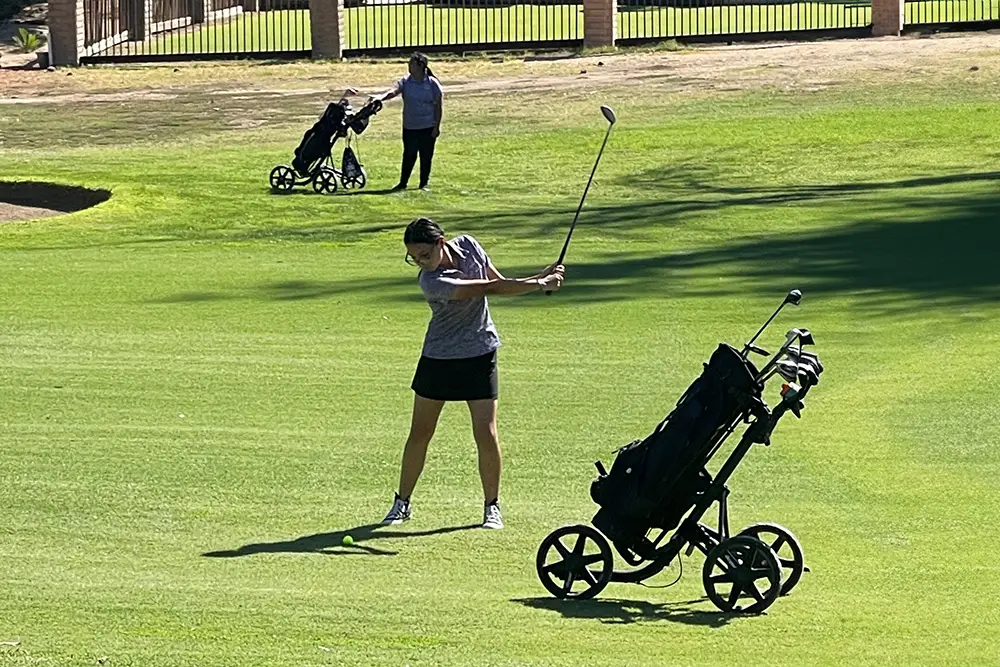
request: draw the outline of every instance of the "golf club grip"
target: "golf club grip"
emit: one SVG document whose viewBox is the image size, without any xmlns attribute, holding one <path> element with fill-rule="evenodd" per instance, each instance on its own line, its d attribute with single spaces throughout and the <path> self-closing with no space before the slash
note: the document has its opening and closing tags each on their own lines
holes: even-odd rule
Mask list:
<svg viewBox="0 0 1000 667">
<path fill-rule="evenodd" d="M 555 264 L 557 266 L 563 264 L 564 259 L 566 251 L 568 245 L 569 237 L 567 237 L 567 241 L 564 245 L 563 249 L 560 255 Z M 546 290 L 545 292 L 546 296 L 549 296 L 554 292 Z M 572 228 L 570 234 L 572 234 Z"/>
</svg>

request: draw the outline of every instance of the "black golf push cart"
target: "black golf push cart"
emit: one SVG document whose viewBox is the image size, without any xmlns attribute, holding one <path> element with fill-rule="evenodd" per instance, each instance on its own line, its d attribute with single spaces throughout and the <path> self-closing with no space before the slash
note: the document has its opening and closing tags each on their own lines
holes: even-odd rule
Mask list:
<svg viewBox="0 0 1000 667">
<path fill-rule="evenodd" d="M 696 549 L 705 555 L 702 577 L 707 596 L 724 612 L 760 613 L 795 587 L 806 569 L 801 546 L 792 532 L 775 523 L 757 523 L 731 535 L 727 510 L 729 491 L 726 483 L 754 444 L 769 445 L 772 432 L 788 410 L 800 418 L 805 396 L 818 382 L 824 368 L 817 355 L 805 349 L 815 343 L 808 329 L 792 328 L 774 356 L 754 343 L 786 304 L 799 305 L 801 293 L 794 289 L 742 350 L 720 343 L 698 377 L 652 434 L 618 449 L 610 471 L 596 461 L 598 474 L 589 491 L 599 508 L 589 525 L 568 525 L 555 530 L 542 541 L 536 557 L 537 574 L 545 588 L 557 598 L 589 599 L 597 595 L 611 582 L 641 583 L 664 570 L 686 549 L 688 556 Z M 714 475 L 709 472 L 709 464 L 731 434 L 745 424 L 740 441 Z M 778 403 L 770 409 L 762 398 L 766 383 L 776 375 L 783 379 Z M 718 507 L 718 524 L 713 528 L 700 521 L 715 503 Z M 769 358 L 759 370 L 748 356 L 752 353 Z M 616 570 L 612 546 L 627 567 Z"/>
<path fill-rule="evenodd" d="M 323 194 L 334 194 L 338 188 L 338 181 L 345 188 L 364 188 L 367 182 L 367 173 L 350 143 L 351 137 L 360 135 L 367 129 L 371 118 L 382 110 L 382 101 L 372 98 L 361 109 L 355 110 L 345 97 L 338 102 L 328 104 L 324 114 L 305 134 L 295 150 L 291 165 L 276 165 L 269 174 L 269 182 L 273 191 L 287 193 L 297 186 L 312 184 L 314 191 Z M 342 154 L 341 167 L 337 168 L 333 158 L 333 148 L 339 138 L 345 138 L 347 143 Z"/>
</svg>

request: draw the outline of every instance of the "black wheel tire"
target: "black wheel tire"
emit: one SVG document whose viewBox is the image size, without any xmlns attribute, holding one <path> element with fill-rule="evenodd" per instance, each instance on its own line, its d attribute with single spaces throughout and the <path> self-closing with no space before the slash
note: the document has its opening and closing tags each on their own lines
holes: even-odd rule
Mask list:
<svg viewBox="0 0 1000 667">
<path fill-rule="evenodd" d="M 780 595 L 785 596 L 798 584 L 805 569 L 805 562 L 801 544 L 794 534 L 785 527 L 775 523 L 763 522 L 749 526 L 741 531 L 739 535 L 747 535 L 757 538 L 769 546 L 777 557 L 782 574 L 782 581 Z"/>
<path fill-rule="evenodd" d="M 759 614 L 766 610 L 779 596 L 781 588 L 781 570 L 777 557 L 767 544 L 747 535 L 739 535 L 723 541 L 709 552 L 703 568 L 703 582 L 707 595 L 718 608 L 724 612 Z M 767 579 L 767 588 L 762 592 L 756 583 L 762 579 Z M 740 600 L 749 598 L 750 604 L 742 605 Z"/>
<path fill-rule="evenodd" d="M 296 184 L 296 178 L 295 173 L 292 168 L 284 165 L 279 165 L 272 169 L 269 176 L 269 182 L 272 190 L 280 192 L 289 192 Z"/>
<path fill-rule="evenodd" d="M 363 189 L 367 182 L 367 176 L 365 171 L 362 167 L 359 173 L 352 178 L 348 178 L 342 175 L 341 182 L 344 187 L 350 189 Z"/>
<path fill-rule="evenodd" d="M 332 194 L 336 192 L 338 187 L 338 181 L 336 173 L 332 170 L 324 167 L 314 176 L 313 183 L 313 187 L 314 191 L 320 194 Z"/>
<path fill-rule="evenodd" d="M 536 558 L 536 571 L 544 587 L 554 596 L 561 599 L 590 599 L 600 593 L 611 580 L 614 563 L 610 545 L 605 537 L 594 528 L 584 525 L 572 525 L 559 528 L 547 536 L 539 547 Z M 567 548 L 563 538 L 571 538 L 572 546 Z M 574 591 L 575 584 L 584 584 L 582 589 Z M 591 566 L 600 563 L 600 571 L 595 571 Z"/>
</svg>

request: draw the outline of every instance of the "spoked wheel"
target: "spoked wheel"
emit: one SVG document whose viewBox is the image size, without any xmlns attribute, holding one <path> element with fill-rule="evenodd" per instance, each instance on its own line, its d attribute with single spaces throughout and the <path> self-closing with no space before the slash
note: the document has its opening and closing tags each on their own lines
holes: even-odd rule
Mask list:
<svg viewBox="0 0 1000 667">
<path fill-rule="evenodd" d="M 270 173 L 269 180 L 270 185 L 273 190 L 283 192 L 288 192 L 296 185 L 296 177 L 294 171 L 290 167 L 283 165 L 279 165 L 272 169 Z"/>
<path fill-rule="evenodd" d="M 781 584 L 780 595 L 787 595 L 799 581 L 805 568 L 803 551 L 800 543 L 793 533 L 783 526 L 773 523 L 756 523 L 742 530 L 739 535 L 747 535 L 758 539 L 768 545 L 777 557 L 781 571 Z"/>
<path fill-rule="evenodd" d="M 721 611 L 754 614 L 763 612 L 778 598 L 781 588 L 781 570 L 777 557 L 767 544 L 747 535 L 739 535 L 723 541 L 709 552 L 703 570 L 703 582 L 707 595 Z"/>
<path fill-rule="evenodd" d="M 345 175 L 342 175 L 341 182 L 344 187 L 350 189 L 361 189 L 365 187 L 367 180 L 366 173 L 362 167 L 356 174 L 349 178 Z"/>
<path fill-rule="evenodd" d="M 610 582 L 613 570 L 613 556 L 608 541 L 600 532 L 586 525 L 573 525 L 559 528 L 544 539 L 539 548 L 536 560 L 536 567 L 539 578 L 547 590 L 557 598 L 588 599 L 597 595 Z"/>
<path fill-rule="evenodd" d="M 315 192 L 322 194 L 332 194 L 336 192 L 338 185 L 337 176 L 335 172 L 331 169 L 323 167 L 316 175 L 313 180 L 313 188 Z"/>
</svg>

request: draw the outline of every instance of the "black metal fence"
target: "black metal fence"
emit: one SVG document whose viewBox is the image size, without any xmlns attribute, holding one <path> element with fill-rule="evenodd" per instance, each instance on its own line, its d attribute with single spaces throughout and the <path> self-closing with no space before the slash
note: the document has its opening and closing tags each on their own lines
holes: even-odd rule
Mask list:
<svg viewBox="0 0 1000 667">
<path fill-rule="evenodd" d="M 980 27 L 997 27 L 1000 23 L 1000 0 L 905 0 L 905 24 L 915 26 L 969 24 L 975 23 L 984 24 Z"/>
<path fill-rule="evenodd" d="M 309 57 L 311 50 L 309 0 L 83 0 L 84 62 L 145 61 L 244 56 Z M 344 0 L 342 19 L 343 50 L 346 56 L 389 54 L 417 49 L 428 51 L 516 50 L 581 46 L 584 40 L 584 14 L 582 0 Z M 794 35 L 862 35 L 871 31 L 871 0 L 618 0 L 618 42 L 623 45 L 672 39 L 688 40 L 739 40 L 790 37 Z M 906 25 L 957 25 L 992 27 L 1000 26 L 1000 0 L 906 0 Z"/>
<path fill-rule="evenodd" d="M 345 55 L 391 52 L 418 48 L 429 51 L 448 50 L 515 49 L 579 45 L 583 39 L 583 5 L 578 1 L 562 0 L 352 0 L 344 11 Z"/>
<path fill-rule="evenodd" d="M 814 32 L 863 32 L 869 29 L 871 22 L 871 5 L 869 0 L 837 2 L 827 2 L 780 0 L 619 0 L 618 27 L 619 41 L 624 44 L 679 38 L 715 38 L 736 40 L 756 36 Z"/>
<path fill-rule="evenodd" d="M 308 0 L 84 0 L 84 63 L 168 60 L 191 58 L 230 58 L 245 55 L 284 56 L 309 56 L 311 47 Z"/>
</svg>

